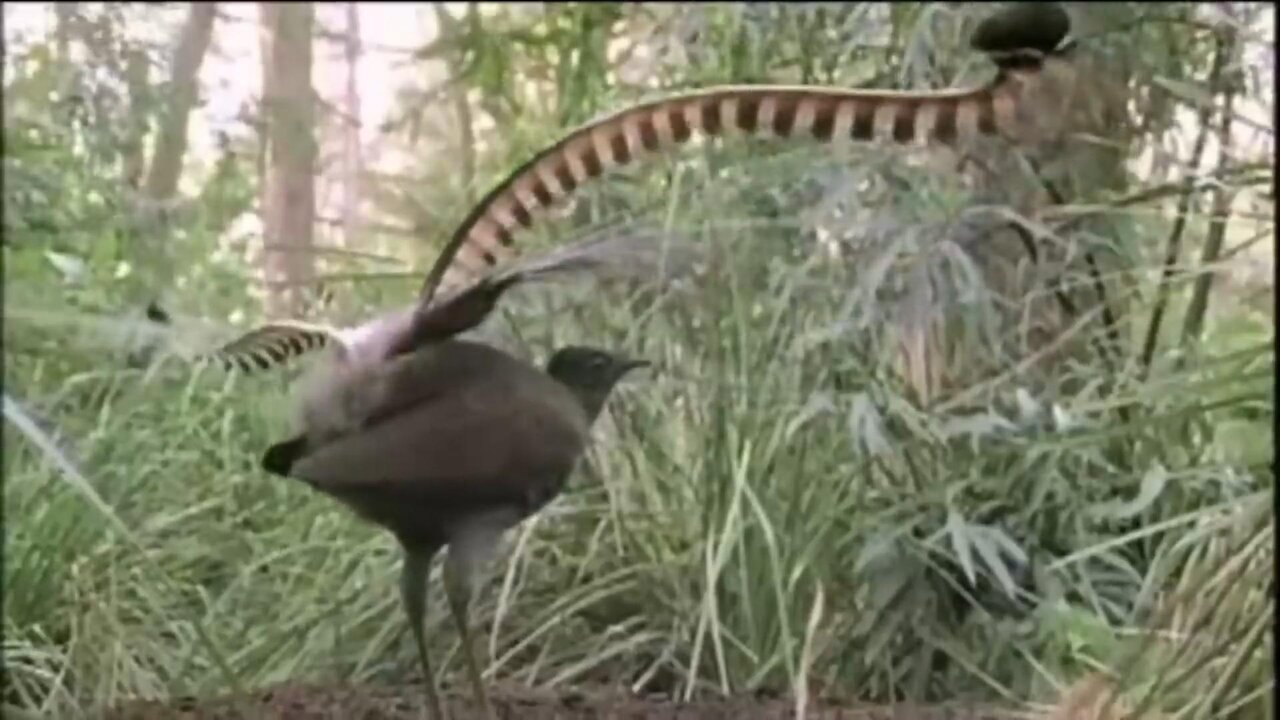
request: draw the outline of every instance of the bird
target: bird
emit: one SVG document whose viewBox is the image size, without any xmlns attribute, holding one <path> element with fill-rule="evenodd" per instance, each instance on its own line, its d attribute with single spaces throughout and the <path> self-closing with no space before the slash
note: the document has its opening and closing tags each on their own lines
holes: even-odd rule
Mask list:
<svg viewBox="0 0 1280 720">
<path fill-rule="evenodd" d="M 449 547 L 444 576 L 450 608 L 466 646 L 467 671 L 478 701 L 491 717 L 465 615 L 477 574 L 504 531 L 538 510 L 558 494 L 586 444 L 591 424 L 618 380 L 642 363 L 593 348 L 569 347 L 554 352 L 543 371 L 494 348 L 455 337 L 482 322 L 505 292 L 531 275 L 496 270 L 516 256 L 514 236 L 591 179 L 653 153 L 684 144 L 694 136 L 742 134 L 781 138 L 808 136 L 824 144 L 851 140 L 962 143 L 979 136 L 1023 137 L 1025 119 L 1051 113 L 1043 81 L 1065 66 L 1067 17 L 1055 3 L 1037 3 L 1051 9 L 1006 11 L 981 24 L 970 45 L 988 55 L 998 70 L 992 82 L 970 89 L 905 92 L 810 86 L 717 86 L 634 105 L 579 126 L 501 179 L 463 218 L 428 271 L 414 303 L 345 332 L 297 323 L 252 334 L 221 349 L 225 358 L 254 358 L 264 368 L 319 347 L 336 347 L 337 370 L 304 399 L 303 432 L 266 450 L 261 465 L 268 473 L 301 479 L 393 533 L 404 551 L 401 585 L 402 602 L 413 631 L 433 713 L 443 716 L 423 637 L 427 567 L 442 547 Z"/>
<path fill-rule="evenodd" d="M 428 345 L 374 365 L 349 388 L 366 394 L 358 421 L 341 433 L 304 426 L 293 438 L 270 446 L 262 456 L 261 468 L 272 475 L 300 480 L 351 508 L 358 516 L 393 533 L 404 554 L 399 591 L 426 683 L 427 702 L 433 718 L 445 718 L 427 650 L 423 625 L 429 564 L 442 548 L 448 548 L 443 575 L 448 604 L 465 649 L 466 670 L 474 696 L 487 717 L 493 717 L 471 636 L 468 608 L 487 561 L 491 559 L 504 532 L 529 517 L 559 495 L 587 445 L 592 425 L 620 378 L 650 362 L 587 346 L 565 346 L 552 353 L 544 369 L 481 342 L 453 338 Z"/>
</svg>

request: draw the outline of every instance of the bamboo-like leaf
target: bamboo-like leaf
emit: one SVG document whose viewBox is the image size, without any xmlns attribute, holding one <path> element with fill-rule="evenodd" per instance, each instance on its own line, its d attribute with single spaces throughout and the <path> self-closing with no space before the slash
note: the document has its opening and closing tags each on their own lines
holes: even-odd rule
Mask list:
<svg viewBox="0 0 1280 720">
<path fill-rule="evenodd" d="M 813 419 L 821 415 L 835 412 L 836 406 L 829 393 L 819 392 L 810 396 L 803 406 L 789 422 L 784 432 L 784 437 L 789 440 L 805 425 Z"/>
<path fill-rule="evenodd" d="M 48 261 L 62 274 L 64 281 L 71 283 L 80 283 L 86 278 L 88 271 L 87 265 L 82 258 L 72 255 L 51 250 L 45 250 L 44 254 Z"/>
<path fill-rule="evenodd" d="M 965 435 L 975 442 L 979 438 L 992 436 L 1007 431 L 1013 431 L 1017 429 L 1014 424 L 993 410 L 966 415 L 952 416 L 943 421 L 939 430 L 942 437 L 949 438 Z"/>
<path fill-rule="evenodd" d="M 948 509 L 946 525 L 946 531 L 950 540 L 957 559 L 970 585 L 976 584 L 976 574 L 972 554 L 974 539 L 970 532 L 970 527 L 956 509 L 953 507 Z"/>
<path fill-rule="evenodd" d="M 1118 499 L 1092 506 L 1088 511 L 1092 517 L 1118 520 L 1127 520 L 1147 510 L 1159 497 L 1167 484 L 1169 477 L 1167 470 L 1157 463 L 1143 477 L 1138 493 L 1132 500 L 1126 501 Z"/>
<path fill-rule="evenodd" d="M 1017 599 L 1018 588 L 1002 555 L 1006 554 L 1020 564 L 1025 563 L 1025 555 L 1019 547 L 998 528 L 983 526 L 972 528 L 972 544 L 987 566 L 992 571 L 1001 587 L 1010 599 Z"/>
<path fill-rule="evenodd" d="M 99 494 L 91 482 L 75 463 L 40 426 L 39 422 L 29 414 L 5 392 L 3 396 L 3 411 L 5 419 L 35 446 L 45 458 L 58 468 L 62 475 L 71 485 L 108 523 L 127 537 L 132 537 L 131 531 L 114 510 Z"/>
<path fill-rule="evenodd" d="M 1179 98 L 1197 107 L 1216 109 L 1217 104 L 1213 95 L 1208 89 L 1201 85 L 1161 75 L 1156 75 L 1151 79 L 1154 83 Z"/>
<path fill-rule="evenodd" d="M 860 443 L 869 454 L 879 455 L 890 451 L 891 447 L 883 429 L 883 422 L 880 414 L 869 396 L 865 393 L 858 393 L 853 397 L 849 414 L 849 422 L 850 432 L 854 440 Z"/>
</svg>

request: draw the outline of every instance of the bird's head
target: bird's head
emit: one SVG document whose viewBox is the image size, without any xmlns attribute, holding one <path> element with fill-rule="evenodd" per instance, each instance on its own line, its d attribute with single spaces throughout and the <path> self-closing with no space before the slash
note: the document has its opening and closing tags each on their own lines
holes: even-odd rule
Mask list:
<svg viewBox="0 0 1280 720">
<path fill-rule="evenodd" d="M 576 346 L 569 346 L 557 350 L 548 361 L 547 370 L 548 374 L 571 389 L 580 400 L 590 416 L 594 417 L 600 410 L 615 384 L 631 370 L 651 365 L 648 361 L 628 358 L 595 348 Z"/>
</svg>

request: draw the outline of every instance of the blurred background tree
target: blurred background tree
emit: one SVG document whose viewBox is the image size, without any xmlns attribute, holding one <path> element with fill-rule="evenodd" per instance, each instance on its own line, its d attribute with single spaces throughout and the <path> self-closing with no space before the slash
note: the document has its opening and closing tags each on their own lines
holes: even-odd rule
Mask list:
<svg viewBox="0 0 1280 720">
<path fill-rule="evenodd" d="M 1025 148 L 992 141 L 959 150 L 813 146 L 752 138 L 700 144 L 596 182 L 531 239 L 530 247 L 561 243 L 591 227 L 653 224 L 697 244 L 700 274 L 670 282 L 523 289 L 485 335 L 528 355 L 580 338 L 652 357 L 666 369 L 622 398 L 571 495 L 521 530 L 482 616 L 491 674 L 551 689 L 596 681 L 686 698 L 745 693 L 887 701 L 1091 702 L 1105 688 L 1123 689 L 1124 703 L 1199 717 L 1264 716 L 1271 680 L 1263 633 L 1271 616 L 1274 239 L 1273 149 L 1274 11 L 1264 4 L 1067 3 L 1080 44 L 1081 83 L 1057 134 Z M 413 12 L 360 5 L 56 4 L 5 7 L 5 652 L 7 708 L 67 717 L 133 696 L 213 695 L 290 680 L 392 682 L 414 676 L 413 652 L 394 611 L 394 547 L 304 488 L 266 481 L 255 468 L 266 439 L 284 432 L 285 377 L 228 377 L 173 361 L 266 314 L 350 322 L 411 298 L 425 266 L 472 202 L 516 165 L 575 125 L 640 99 L 710 84 L 765 82 L 927 89 L 980 83 L 993 71 L 965 42 L 989 7 L 958 4 L 431 4 Z M 457 639 L 445 630 L 432 638 L 445 652 Z"/>
</svg>

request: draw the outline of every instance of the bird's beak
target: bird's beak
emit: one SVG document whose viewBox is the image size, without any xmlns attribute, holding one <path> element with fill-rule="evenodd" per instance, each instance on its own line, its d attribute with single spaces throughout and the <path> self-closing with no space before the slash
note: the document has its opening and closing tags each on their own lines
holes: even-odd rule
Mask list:
<svg viewBox="0 0 1280 720">
<path fill-rule="evenodd" d="M 643 359 L 630 359 L 622 363 L 620 371 L 620 376 L 625 375 L 633 370 L 644 367 L 652 367 L 652 363 L 650 361 Z"/>
</svg>

